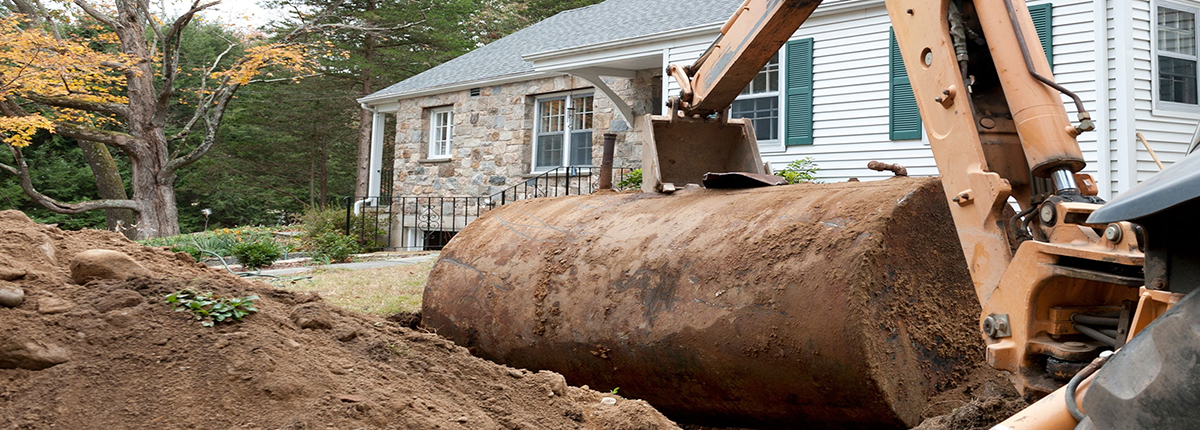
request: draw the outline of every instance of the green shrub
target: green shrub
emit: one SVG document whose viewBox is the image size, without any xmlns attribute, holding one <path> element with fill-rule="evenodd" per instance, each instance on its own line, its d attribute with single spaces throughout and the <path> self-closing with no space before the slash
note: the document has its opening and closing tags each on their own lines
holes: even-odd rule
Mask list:
<svg viewBox="0 0 1200 430">
<path fill-rule="evenodd" d="M 350 256 L 360 251 L 361 247 L 355 238 L 336 232 L 325 233 L 311 239 L 310 245 L 312 249 L 312 257 L 314 260 L 325 261 L 332 263 L 348 262 Z"/>
<path fill-rule="evenodd" d="M 283 255 L 283 251 L 280 246 L 270 239 L 236 243 L 232 249 L 232 254 L 244 267 L 252 269 L 257 269 L 271 265 Z"/>
<path fill-rule="evenodd" d="M 813 183 L 816 179 L 816 172 L 819 170 L 812 157 L 806 157 L 791 162 L 783 169 L 775 173 L 785 178 L 789 184 L 804 183 Z"/>
<path fill-rule="evenodd" d="M 303 239 L 309 250 L 314 250 L 314 244 L 317 238 L 333 233 L 345 235 L 347 210 L 336 208 L 316 208 L 305 212 L 302 216 Z M 361 248 L 376 248 L 385 247 L 386 243 L 381 239 L 386 237 L 386 231 L 377 227 L 367 215 L 352 215 L 350 221 L 350 237 L 357 241 Z"/>
<path fill-rule="evenodd" d="M 146 246 L 163 247 L 170 247 L 174 251 L 186 252 L 199 259 L 212 257 L 212 255 L 200 251 L 209 251 L 222 256 L 231 256 L 233 247 L 239 243 L 261 241 L 276 241 L 274 233 L 281 231 L 284 227 L 238 227 L 236 228 L 223 228 L 210 231 L 141 240 L 139 243 Z M 289 252 L 295 251 L 300 245 L 298 240 L 284 241 L 281 246 Z"/>
<path fill-rule="evenodd" d="M 173 310 L 178 312 L 189 311 L 206 327 L 213 327 L 215 323 L 240 321 L 244 317 L 257 311 L 252 302 L 260 297 L 255 295 L 239 298 L 225 298 L 210 292 L 199 294 L 194 291 L 185 289 L 166 296 L 166 302 L 171 304 Z"/>
<path fill-rule="evenodd" d="M 635 169 L 622 176 L 620 180 L 616 185 L 616 189 L 623 190 L 640 189 L 643 182 L 642 169 Z"/>
</svg>

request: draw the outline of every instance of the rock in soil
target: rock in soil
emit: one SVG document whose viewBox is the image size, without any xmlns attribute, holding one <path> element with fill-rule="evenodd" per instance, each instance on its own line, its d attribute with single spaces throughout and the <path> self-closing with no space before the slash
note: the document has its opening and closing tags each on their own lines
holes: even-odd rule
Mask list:
<svg viewBox="0 0 1200 430">
<path fill-rule="evenodd" d="M 18 307 L 23 303 L 25 295 L 24 290 L 12 284 L 0 281 L 0 305 L 8 307 Z"/>
<path fill-rule="evenodd" d="M 22 340 L 15 338 L 0 341 L 0 369 L 14 369 L 43 370 L 69 361 L 69 355 L 66 349 L 55 344 L 31 340 Z"/>
<path fill-rule="evenodd" d="M 149 276 L 150 272 L 128 255 L 122 252 L 104 249 L 93 249 L 76 254 L 70 265 L 71 276 L 75 283 L 82 285 L 90 281 L 98 279 L 123 280 L 135 276 Z"/>
<path fill-rule="evenodd" d="M 561 375 L 542 373 L 511 377 L 509 368 L 476 357 L 435 334 L 421 332 L 381 318 L 332 307 L 306 294 L 298 294 L 181 261 L 169 251 L 138 246 L 117 234 L 103 231 L 72 232 L 35 224 L 18 211 L 2 211 L 0 221 L 0 261 L 30 273 L 15 282 L 43 310 L 59 311 L 45 314 L 26 309 L 0 307 L 0 429 L 31 429 L 324 428 L 455 429 L 648 430 L 679 428 L 643 401 L 622 401 L 612 406 L 600 406 L 601 392 L 559 385 Z M 184 288 L 231 297 L 258 295 L 257 312 L 236 323 L 204 327 L 186 312 L 173 312 L 163 297 Z M 150 272 L 150 276 L 93 280 L 84 287 L 74 282 L 65 263 L 93 248 L 122 252 Z M 334 326 L 331 330 L 302 329 L 292 319 L 295 309 L 318 316 L 310 324 Z M 58 258 L 50 259 L 45 252 L 30 252 L 30 243 L 45 243 Z M 37 372 L 31 369 L 58 362 L 55 366 Z"/>
</svg>

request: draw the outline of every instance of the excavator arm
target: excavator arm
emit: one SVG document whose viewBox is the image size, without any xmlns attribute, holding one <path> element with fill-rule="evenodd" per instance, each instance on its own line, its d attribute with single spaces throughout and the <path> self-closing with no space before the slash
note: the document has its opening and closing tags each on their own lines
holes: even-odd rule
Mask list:
<svg viewBox="0 0 1200 430">
<path fill-rule="evenodd" d="M 1014 383 L 1022 393 L 1041 395 L 1053 392 L 1106 348 L 1118 347 L 1181 296 L 1147 291 L 1137 274 L 1144 261 L 1134 226 L 1126 221 L 1097 226 L 1084 220 L 1103 203 L 1090 176 L 1078 173 L 1085 165 L 1076 137 L 1095 128 L 1079 97 L 1055 82 L 1024 0 L 886 0 L 886 4 L 980 304 L 980 331 L 987 344 L 988 365 L 1012 372 Z M 817 0 L 747 0 L 722 28 L 722 34 L 693 65 L 670 65 L 667 71 L 681 87 L 679 98 L 670 100 L 671 115 L 650 119 L 656 141 L 671 147 L 667 153 L 705 154 L 693 148 L 729 146 L 728 142 L 687 133 L 702 123 L 724 122 L 733 126 L 750 127 L 723 115 L 741 91 L 821 3 Z M 1042 428 L 1072 428 L 1076 420 L 1068 414 L 1061 399 L 1037 412 Z M 678 162 L 659 158 L 657 143 L 648 149 L 648 177 L 688 182 L 669 170 Z M 1122 316 L 1115 338 L 1081 322 L 1090 315 Z M 1078 124 L 1071 124 L 1060 96 L 1069 96 L 1078 114 Z M 752 140 L 733 146 L 754 152 L 753 132 L 744 133 Z M 1014 198 L 1022 211 L 1015 214 L 1008 202 Z M 701 160 L 692 162 L 710 167 L 718 164 Z"/>
</svg>

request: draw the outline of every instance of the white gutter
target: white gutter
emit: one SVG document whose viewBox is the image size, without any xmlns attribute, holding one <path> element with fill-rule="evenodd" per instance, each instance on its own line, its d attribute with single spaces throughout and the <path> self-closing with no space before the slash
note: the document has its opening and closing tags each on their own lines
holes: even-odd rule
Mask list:
<svg viewBox="0 0 1200 430">
<path fill-rule="evenodd" d="M 1113 198 L 1112 181 L 1111 128 L 1110 117 L 1109 77 L 1108 58 L 1107 0 L 1093 0 L 1094 10 L 1095 54 L 1094 62 L 1097 71 L 1096 78 L 1096 99 L 1095 122 L 1100 125 L 1096 130 L 1096 151 L 1099 195 L 1107 200 Z"/>
</svg>

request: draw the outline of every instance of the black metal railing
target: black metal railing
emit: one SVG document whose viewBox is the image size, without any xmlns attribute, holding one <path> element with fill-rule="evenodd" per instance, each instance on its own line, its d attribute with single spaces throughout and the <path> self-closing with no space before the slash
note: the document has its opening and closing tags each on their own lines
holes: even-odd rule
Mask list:
<svg viewBox="0 0 1200 430">
<path fill-rule="evenodd" d="M 599 167 L 572 166 L 553 169 L 527 179 L 521 183 L 486 197 L 438 196 L 399 196 L 385 195 L 371 198 L 359 197 L 343 199 L 346 209 L 345 233 L 358 240 L 365 251 L 392 250 L 440 250 L 457 232 L 489 210 L 508 203 L 531 198 L 589 194 L 599 189 Z M 613 189 L 623 190 L 637 187 L 641 181 L 630 181 L 636 168 L 613 168 Z"/>
<path fill-rule="evenodd" d="M 502 205 L 516 201 L 530 198 L 547 197 L 554 197 L 592 193 L 599 189 L 599 176 L 600 168 L 595 166 L 563 166 L 543 172 L 503 191 L 493 194 L 489 197 L 498 205 Z M 613 168 L 613 183 L 614 189 L 623 190 L 640 186 L 640 181 L 635 185 L 626 180 L 637 168 Z"/>
</svg>

